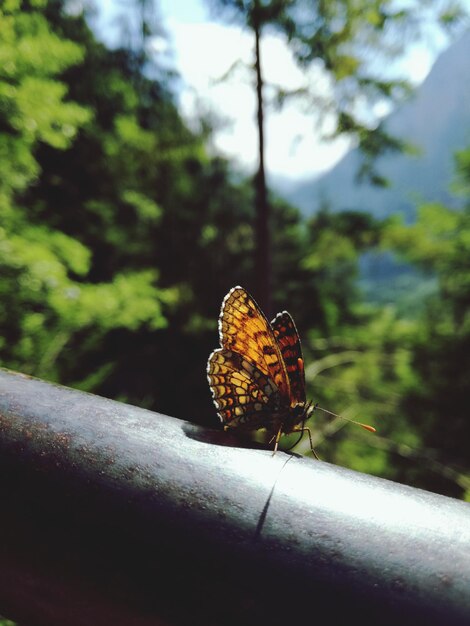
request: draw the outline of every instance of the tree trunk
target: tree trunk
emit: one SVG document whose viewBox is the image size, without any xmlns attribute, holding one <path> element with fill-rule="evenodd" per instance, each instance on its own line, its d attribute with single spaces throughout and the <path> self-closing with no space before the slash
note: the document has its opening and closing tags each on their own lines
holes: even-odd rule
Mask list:
<svg viewBox="0 0 470 626">
<path fill-rule="evenodd" d="M 268 317 L 272 314 L 271 295 L 271 257 L 270 214 L 267 194 L 264 159 L 264 122 L 263 99 L 263 81 L 261 69 L 260 44 L 260 37 L 261 25 L 256 11 L 257 3 L 255 3 L 253 26 L 255 34 L 255 59 L 257 102 L 257 118 L 259 142 L 259 166 L 254 180 L 255 188 L 255 205 L 256 209 L 255 226 L 255 269 L 256 297 L 257 301 Z"/>
</svg>

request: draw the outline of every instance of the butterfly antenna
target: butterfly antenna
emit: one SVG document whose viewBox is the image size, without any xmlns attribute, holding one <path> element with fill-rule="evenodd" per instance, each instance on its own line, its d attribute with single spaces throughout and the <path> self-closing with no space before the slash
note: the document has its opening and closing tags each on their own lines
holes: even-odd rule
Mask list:
<svg viewBox="0 0 470 626">
<path fill-rule="evenodd" d="M 367 424 L 362 423 L 358 421 L 342 416 L 332 412 L 321 407 L 317 403 L 314 407 L 314 410 L 318 409 L 330 415 L 344 420 L 355 424 L 361 427 L 370 432 L 376 433 L 376 429 L 372 426 Z"/>
</svg>

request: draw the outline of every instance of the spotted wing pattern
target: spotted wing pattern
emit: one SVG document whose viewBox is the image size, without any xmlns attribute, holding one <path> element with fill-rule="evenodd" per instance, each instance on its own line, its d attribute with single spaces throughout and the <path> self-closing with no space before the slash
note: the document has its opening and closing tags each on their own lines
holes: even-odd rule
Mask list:
<svg viewBox="0 0 470 626">
<path fill-rule="evenodd" d="M 261 372 L 256 365 L 250 362 L 240 354 L 222 348 L 214 351 L 209 358 L 207 373 L 215 404 L 221 421 L 225 424 L 225 428 L 237 426 L 249 430 L 253 430 L 264 427 L 269 429 L 275 412 L 279 409 L 280 401 L 279 392 L 272 379 Z"/>
<path fill-rule="evenodd" d="M 290 406 L 290 385 L 286 367 L 283 360 L 280 348 L 275 338 L 272 327 L 252 297 L 241 287 L 237 286 L 231 289 L 224 299 L 219 320 L 219 327 L 220 343 L 222 347 L 242 355 L 249 362 L 256 365 L 261 372 L 272 379 L 279 391 L 281 400 L 286 406 Z"/>
<path fill-rule="evenodd" d="M 305 403 L 306 399 L 305 386 L 305 373 L 300 340 L 298 332 L 291 316 L 287 311 L 282 311 L 272 320 L 271 325 L 278 345 L 280 349 L 290 382 L 291 400 L 291 406 L 299 404 Z"/>
</svg>

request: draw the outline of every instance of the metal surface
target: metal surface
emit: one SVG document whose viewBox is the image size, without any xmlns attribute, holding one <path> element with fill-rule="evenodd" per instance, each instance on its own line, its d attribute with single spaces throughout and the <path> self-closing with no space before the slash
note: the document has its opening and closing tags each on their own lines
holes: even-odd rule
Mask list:
<svg viewBox="0 0 470 626">
<path fill-rule="evenodd" d="M 470 506 L 465 503 L 285 453 L 240 448 L 226 433 L 205 430 L 166 416 L 0 370 L 0 612 L 31 626 L 200 624 L 211 625 L 283 624 L 301 619 L 318 620 L 325 615 L 329 624 L 470 624 Z"/>
</svg>

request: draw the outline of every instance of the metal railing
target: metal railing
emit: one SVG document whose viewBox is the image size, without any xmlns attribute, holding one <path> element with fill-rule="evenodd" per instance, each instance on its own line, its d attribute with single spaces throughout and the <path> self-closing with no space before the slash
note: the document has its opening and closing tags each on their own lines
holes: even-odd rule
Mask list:
<svg viewBox="0 0 470 626">
<path fill-rule="evenodd" d="M 470 506 L 462 502 L 290 454 L 242 448 L 226 433 L 208 430 L 163 415 L 5 371 L 0 373 L 0 613 L 29 626 L 144 626 L 164 624 L 213 625 L 284 624 L 299 620 L 311 623 L 324 619 L 330 624 L 470 624 Z"/>
</svg>

